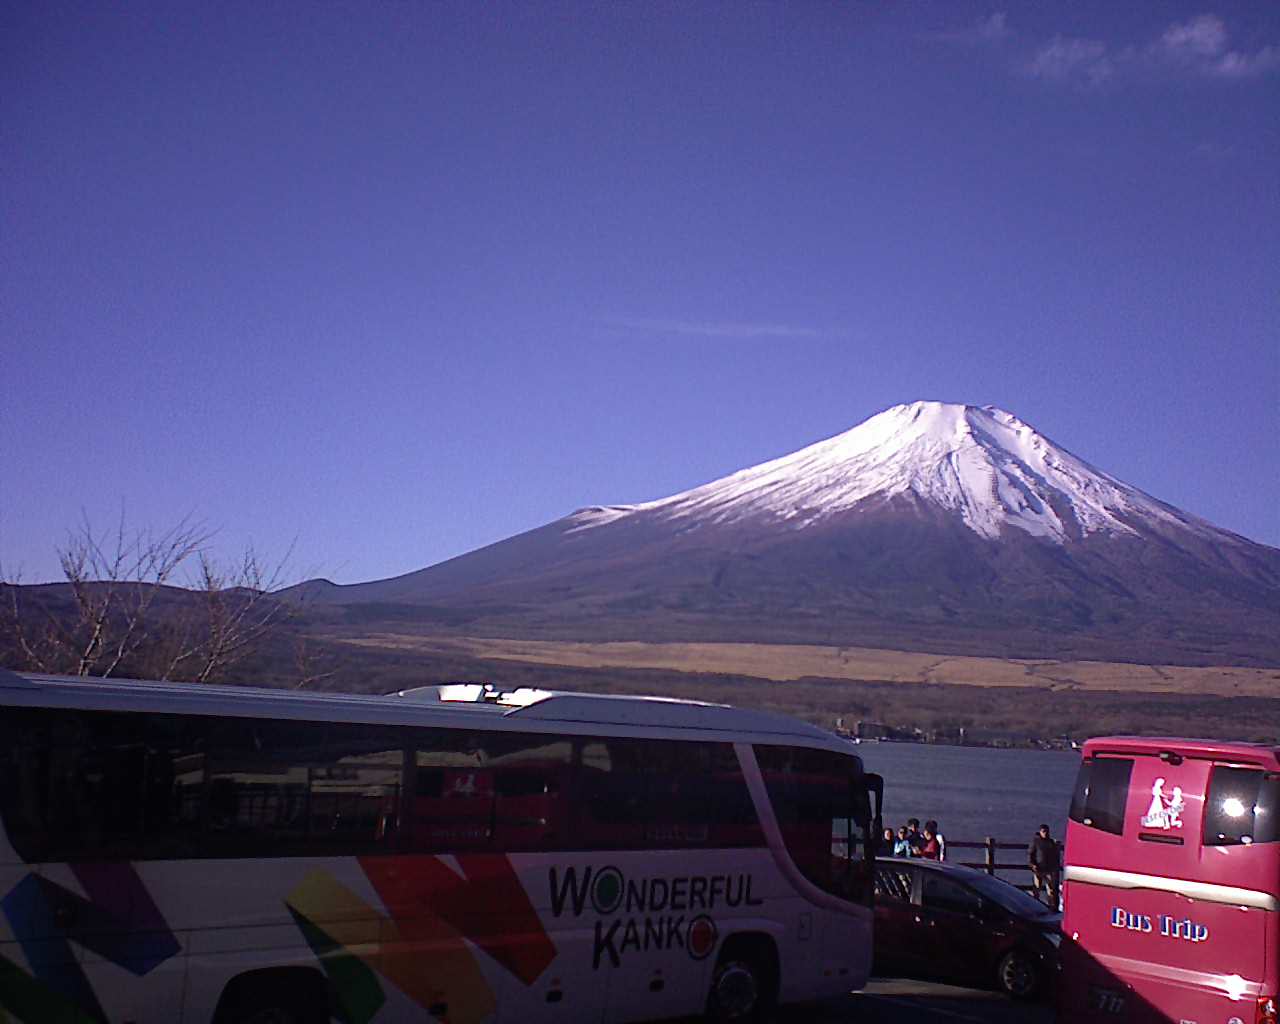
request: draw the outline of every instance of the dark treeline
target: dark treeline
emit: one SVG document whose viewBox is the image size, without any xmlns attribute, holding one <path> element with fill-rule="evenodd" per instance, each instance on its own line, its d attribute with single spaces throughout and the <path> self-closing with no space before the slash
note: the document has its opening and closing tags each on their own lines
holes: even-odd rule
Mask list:
<svg viewBox="0 0 1280 1024">
<path fill-rule="evenodd" d="M 730 704 L 793 715 L 831 729 L 840 718 L 849 728 L 859 720 L 873 721 L 896 731 L 955 736 L 959 730 L 1013 733 L 1030 743 L 1105 734 L 1185 735 L 1273 742 L 1280 733 L 1280 699 L 1013 687 L 992 687 L 809 678 L 783 682 L 720 673 L 683 673 L 670 670 L 570 668 L 440 653 L 404 652 L 344 642 L 311 633 L 300 616 L 269 614 L 263 619 L 271 628 L 260 630 L 224 664 L 218 662 L 208 681 L 298 689 L 377 693 L 454 681 L 486 681 L 508 688 L 527 686 L 568 690 L 666 696 Z M 173 637 L 191 635 L 191 619 L 154 613 L 146 641 L 112 674 L 155 678 L 164 662 L 146 655 L 169 652 Z M 0 631 L 0 666 L 20 670 L 40 669 L 18 647 L 11 631 Z M 207 617 L 195 619 L 197 637 L 208 636 Z M 180 605 L 189 607 L 195 595 L 187 593 Z M 227 605 L 235 608 L 238 594 L 231 592 Z M 184 634 L 175 634 L 174 623 L 184 624 Z M 167 602 L 161 600 L 153 611 L 161 612 Z M 60 665 L 51 671 L 74 671 Z"/>
</svg>

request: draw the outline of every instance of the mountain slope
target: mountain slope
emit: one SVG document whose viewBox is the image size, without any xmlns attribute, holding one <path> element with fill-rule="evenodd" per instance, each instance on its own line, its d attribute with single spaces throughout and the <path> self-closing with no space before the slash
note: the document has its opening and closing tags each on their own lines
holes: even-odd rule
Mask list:
<svg viewBox="0 0 1280 1024">
<path fill-rule="evenodd" d="M 350 619 L 447 620 L 472 632 L 576 638 L 746 640 L 873 645 L 1029 657 L 1090 657 L 1140 661 L 1280 663 L 1280 551 L 1214 527 L 1101 472 L 999 409 L 921 402 L 891 408 L 839 436 L 671 497 L 636 505 L 594 507 L 446 562 L 393 579 L 342 587 L 316 580 L 294 591 L 316 604 L 345 605 Z"/>
</svg>

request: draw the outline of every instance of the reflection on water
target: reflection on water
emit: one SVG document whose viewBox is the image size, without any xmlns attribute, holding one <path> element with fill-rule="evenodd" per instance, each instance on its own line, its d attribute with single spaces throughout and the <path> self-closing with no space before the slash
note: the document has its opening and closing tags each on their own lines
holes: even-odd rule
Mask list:
<svg viewBox="0 0 1280 1024">
<path fill-rule="evenodd" d="M 1074 780 L 1080 759 L 1076 751 L 1010 750 L 882 742 L 861 744 L 856 748 L 868 770 L 881 774 L 885 779 L 884 816 L 886 825 L 896 827 L 912 817 L 938 820 L 940 831 L 951 840 L 980 840 L 989 834 L 1001 842 L 1029 842 L 1041 823 L 1049 823 L 1055 838 L 1063 839 Z M 1018 859 L 1008 853 L 1001 859 Z"/>
</svg>

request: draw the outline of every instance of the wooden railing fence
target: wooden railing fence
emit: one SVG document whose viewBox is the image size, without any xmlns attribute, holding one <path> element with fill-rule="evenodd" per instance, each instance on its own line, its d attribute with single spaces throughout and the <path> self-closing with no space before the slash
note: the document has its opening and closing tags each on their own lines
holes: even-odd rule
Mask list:
<svg viewBox="0 0 1280 1024">
<path fill-rule="evenodd" d="M 963 866 L 983 870 L 992 875 L 1001 872 L 1015 871 L 1025 873 L 1028 879 L 1025 883 L 1017 883 L 1019 888 L 1029 891 L 1034 890 L 1030 880 L 1031 871 L 1027 859 L 1028 842 L 1000 842 L 991 836 L 987 836 L 980 842 L 946 839 L 947 863 L 957 863 Z M 983 855 L 981 860 L 963 860 L 953 854 L 953 851 L 965 851 L 978 849 Z M 1004 863 L 1000 859 L 1002 851 L 1018 851 L 1018 858 Z M 1062 843 L 1058 842 L 1059 854 L 1061 859 Z"/>
</svg>

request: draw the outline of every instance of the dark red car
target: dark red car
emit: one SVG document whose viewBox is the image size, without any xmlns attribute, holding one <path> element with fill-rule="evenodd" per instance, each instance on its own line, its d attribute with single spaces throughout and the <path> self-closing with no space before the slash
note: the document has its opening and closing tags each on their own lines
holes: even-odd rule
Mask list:
<svg viewBox="0 0 1280 1024">
<path fill-rule="evenodd" d="M 1047 993 L 1056 969 L 1061 915 L 1007 882 L 977 870 L 933 861 L 885 858 L 877 861 L 875 871 L 875 920 L 874 945 L 876 973 L 946 980 L 979 987 L 1000 989 L 1017 998 L 1030 998 Z"/>
</svg>

